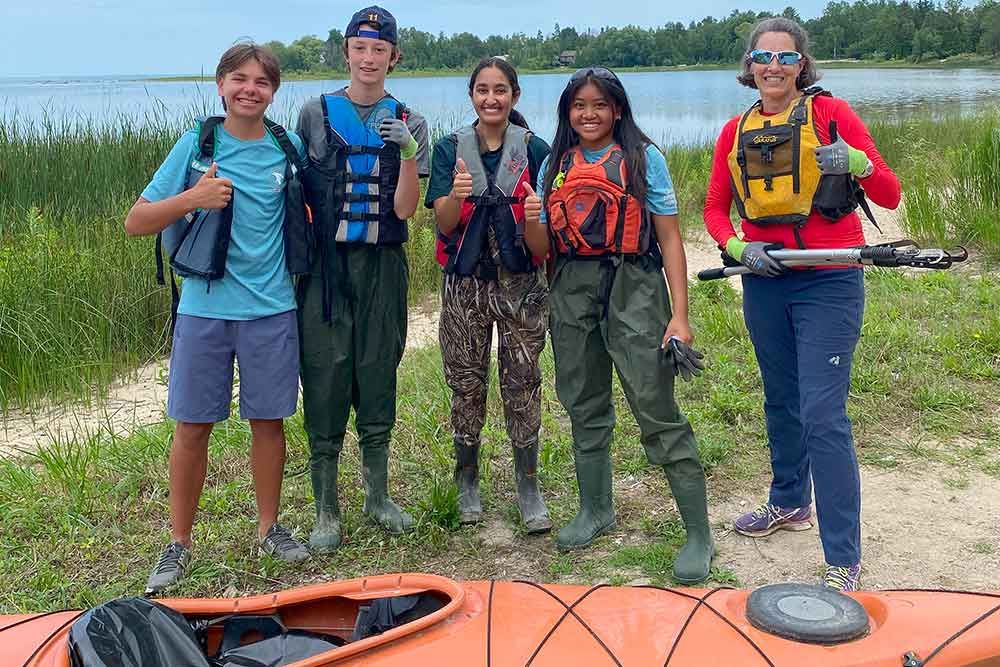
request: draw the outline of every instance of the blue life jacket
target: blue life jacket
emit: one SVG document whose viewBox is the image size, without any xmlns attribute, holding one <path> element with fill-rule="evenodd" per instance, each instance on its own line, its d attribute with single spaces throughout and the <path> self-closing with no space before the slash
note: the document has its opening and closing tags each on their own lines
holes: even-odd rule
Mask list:
<svg viewBox="0 0 1000 667">
<path fill-rule="evenodd" d="M 359 243 L 383 245 L 398 245 L 409 239 L 406 221 L 398 218 L 394 210 L 394 198 L 400 170 L 400 149 L 395 143 L 384 143 L 377 128 L 384 118 L 405 119 L 405 106 L 389 94 L 374 105 L 365 121 L 361 119 L 353 103 L 345 95 L 321 95 L 326 135 L 326 151 L 323 161 L 312 161 L 304 177 L 307 201 L 321 230 L 323 243 Z"/>
</svg>

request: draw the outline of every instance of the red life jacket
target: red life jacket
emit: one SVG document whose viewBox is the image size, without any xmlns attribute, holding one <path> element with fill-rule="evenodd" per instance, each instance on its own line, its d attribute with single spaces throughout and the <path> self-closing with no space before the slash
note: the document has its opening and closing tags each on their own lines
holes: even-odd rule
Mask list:
<svg viewBox="0 0 1000 667">
<path fill-rule="evenodd" d="M 548 224 L 559 253 L 574 256 L 599 256 L 609 254 L 641 255 L 648 251 L 651 240 L 651 224 L 643 203 L 629 192 L 627 169 L 622 148 L 616 143 L 596 163 L 588 163 L 584 158 L 582 148 L 578 146 L 567 152 L 562 159 L 561 171 L 562 182 L 548 194 L 546 205 Z"/>
</svg>

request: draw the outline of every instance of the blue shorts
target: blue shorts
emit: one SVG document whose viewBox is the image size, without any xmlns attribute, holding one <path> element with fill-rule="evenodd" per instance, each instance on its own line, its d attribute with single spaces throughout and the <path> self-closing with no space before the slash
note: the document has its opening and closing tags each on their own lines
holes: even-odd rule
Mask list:
<svg viewBox="0 0 1000 667">
<path fill-rule="evenodd" d="M 176 421 L 192 423 L 213 423 L 229 418 L 232 395 L 234 357 L 238 364 L 240 381 L 239 394 L 241 418 L 251 420 L 274 420 L 291 416 L 296 411 L 299 373 L 299 346 L 296 313 L 292 311 L 253 320 L 226 320 L 185 315 L 178 315 L 174 331 L 169 376 L 167 415 Z"/>
</svg>

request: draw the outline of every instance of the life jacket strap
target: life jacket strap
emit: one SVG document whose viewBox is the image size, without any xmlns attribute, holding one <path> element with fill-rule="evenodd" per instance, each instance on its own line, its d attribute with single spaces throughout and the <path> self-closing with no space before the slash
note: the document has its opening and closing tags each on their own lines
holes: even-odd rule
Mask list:
<svg viewBox="0 0 1000 667">
<path fill-rule="evenodd" d="M 361 155 L 365 154 L 378 156 L 381 155 L 382 148 L 380 147 L 367 146 L 363 145 L 350 145 L 341 149 L 342 152 L 347 155 Z"/>
<path fill-rule="evenodd" d="M 381 218 L 380 214 L 376 213 L 372 213 L 352 211 L 342 211 L 338 217 L 338 221 L 345 221 L 350 222 L 354 221 L 373 222 L 378 222 Z"/>
<path fill-rule="evenodd" d="M 355 183 L 377 184 L 381 184 L 382 180 L 380 176 L 375 176 L 364 174 L 359 174 L 352 172 L 341 172 L 333 177 L 332 182 L 336 184 Z"/>
<path fill-rule="evenodd" d="M 466 199 L 477 206 L 493 207 L 497 206 L 518 204 L 524 201 L 524 197 L 520 197 L 486 194 L 488 195 L 472 195 Z"/>
<path fill-rule="evenodd" d="M 343 193 L 343 201 L 350 203 L 366 202 L 375 203 L 380 202 L 381 198 L 379 194 L 349 192 L 351 193 Z"/>
</svg>

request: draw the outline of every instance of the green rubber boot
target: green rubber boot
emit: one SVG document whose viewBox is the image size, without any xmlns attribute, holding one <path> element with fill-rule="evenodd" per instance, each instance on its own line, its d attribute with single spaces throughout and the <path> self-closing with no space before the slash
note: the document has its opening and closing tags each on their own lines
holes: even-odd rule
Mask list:
<svg viewBox="0 0 1000 667">
<path fill-rule="evenodd" d="M 482 510 L 479 486 L 479 474 L 478 461 L 480 448 L 479 444 L 467 445 L 457 436 L 454 441 L 456 460 L 454 478 L 458 489 L 459 519 L 460 524 L 465 525 L 478 523 L 482 517 Z"/>
<path fill-rule="evenodd" d="M 709 576 L 711 561 L 715 551 L 708 515 L 707 506 L 706 480 L 703 468 L 697 461 L 683 460 L 676 463 L 663 465 L 664 470 L 687 533 L 687 540 L 676 556 L 673 568 L 673 576 L 679 582 L 685 584 L 693 584 L 701 582 Z"/>
<path fill-rule="evenodd" d="M 342 540 L 340 511 L 338 497 L 338 454 L 331 459 L 318 459 L 311 462 L 311 474 L 316 510 L 316 520 L 314 528 L 309 537 L 309 545 L 312 550 L 321 553 L 335 551 L 340 545 Z"/>
<path fill-rule="evenodd" d="M 363 512 L 371 519 L 393 534 L 399 534 L 412 530 L 415 525 L 412 517 L 391 500 L 388 495 L 388 445 L 367 446 L 361 450 L 362 472 L 365 488 L 365 497 Z"/>
<path fill-rule="evenodd" d="M 537 442 L 523 447 L 513 447 L 515 474 L 517 486 L 518 507 L 528 534 L 540 534 L 550 532 L 552 525 L 545 503 L 538 486 L 537 474 L 538 446 Z"/>
<path fill-rule="evenodd" d="M 561 550 L 568 550 L 586 547 L 597 537 L 613 528 L 615 524 L 615 517 L 612 499 L 612 468 L 609 450 L 604 449 L 592 452 L 580 452 L 574 451 L 576 471 L 580 495 L 580 510 L 573 520 L 559 532 L 556 538 L 556 547 Z"/>
</svg>

